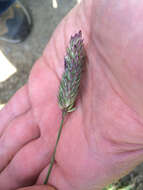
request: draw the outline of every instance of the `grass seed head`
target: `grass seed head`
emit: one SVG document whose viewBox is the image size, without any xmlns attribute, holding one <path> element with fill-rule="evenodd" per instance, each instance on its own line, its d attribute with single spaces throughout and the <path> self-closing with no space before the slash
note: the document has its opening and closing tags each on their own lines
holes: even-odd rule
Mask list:
<svg viewBox="0 0 143 190">
<path fill-rule="evenodd" d="M 65 69 L 63 74 L 62 77 L 60 84 L 58 98 L 58 102 L 61 109 L 67 111 L 67 112 L 71 112 L 73 109 L 74 104 L 79 90 L 80 82 L 82 70 L 85 59 L 85 53 L 83 41 L 82 36 L 82 32 L 80 31 L 73 36 L 71 36 L 71 37 L 68 48 L 67 47 L 66 55 L 64 58 L 64 69 Z"/>
</svg>

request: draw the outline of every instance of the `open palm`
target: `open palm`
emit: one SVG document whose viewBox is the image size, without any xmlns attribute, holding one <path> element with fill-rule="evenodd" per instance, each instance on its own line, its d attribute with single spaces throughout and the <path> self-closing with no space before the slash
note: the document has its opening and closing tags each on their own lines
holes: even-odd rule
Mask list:
<svg viewBox="0 0 143 190">
<path fill-rule="evenodd" d="M 75 7 L 72 11 L 62 22 L 57 28 L 42 56 L 35 64 L 31 72 L 28 83 L 22 88 L 15 95 L 1 112 L 0 133 L 0 189 L 7 190 L 14 190 L 18 188 L 34 184 L 42 184 L 46 176 L 50 160 L 54 147 L 61 118 L 61 111 L 58 106 L 57 102 L 57 98 L 59 83 L 64 69 L 63 60 L 70 36 L 82 29 L 87 56 L 87 60 L 83 74 L 81 89 L 78 100 L 76 104 L 77 110 L 69 114 L 65 121 L 60 141 L 58 145 L 56 156 L 56 161 L 49 180 L 49 183 L 61 190 L 91 190 L 100 189 L 105 185 L 117 179 L 142 161 L 143 149 L 143 130 L 141 117 L 143 114 L 143 91 L 141 87 L 143 79 L 142 74 L 142 65 L 143 57 L 140 48 L 143 43 L 141 41 L 141 34 L 143 29 L 140 25 L 138 30 L 134 26 L 136 22 L 141 22 L 142 18 L 143 1 L 132 3 L 121 1 L 115 4 L 113 0 L 106 1 L 95 1 L 83 1 L 79 6 Z M 133 7 L 140 13 L 132 14 Z"/>
</svg>

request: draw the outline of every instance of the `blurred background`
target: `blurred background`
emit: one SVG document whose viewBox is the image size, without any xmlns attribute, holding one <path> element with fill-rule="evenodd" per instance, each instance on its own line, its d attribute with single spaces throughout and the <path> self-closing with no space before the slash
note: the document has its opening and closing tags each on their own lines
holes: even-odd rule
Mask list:
<svg viewBox="0 0 143 190">
<path fill-rule="evenodd" d="M 61 20 L 76 4 L 80 2 L 80 0 L 41 0 L 37 1 L 33 0 L 20 0 L 29 11 L 32 17 L 33 21 L 33 26 L 32 31 L 29 37 L 22 43 L 16 45 L 7 43 L 0 41 L 0 109 L 7 103 L 10 98 L 28 79 L 29 73 L 34 63 L 41 55 L 53 32 L 57 25 Z M 104 188 L 104 190 L 143 190 L 143 163 L 133 171 L 131 173 L 120 180 L 117 183 L 109 185 L 108 187 Z"/>
</svg>

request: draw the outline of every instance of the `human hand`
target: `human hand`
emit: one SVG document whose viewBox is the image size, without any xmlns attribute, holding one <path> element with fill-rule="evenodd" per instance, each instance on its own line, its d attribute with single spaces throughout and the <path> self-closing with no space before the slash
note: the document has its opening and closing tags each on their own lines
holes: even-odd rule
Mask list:
<svg viewBox="0 0 143 190">
<path fill-rule="evenodd" d="M 79 30 L 82 30 L 88 59 L 82 81 L 80 97 L 77 102 L 77 110 L 69 115 L 65 122 L 60 141 L 58 145 L 56 156 L 56 161 L 49 180 L 49 183 L 60 190 L 97 190 L 117 179 L 125 174 L 142 161 L 143 149 L 142 106 L 143 102 L 142 97 L 143 92 L 142 87 L 142 42 L 142 17 L 143 1 L 134 1 L 134 3 L 128 0 L 126 2 L 122 0 L 116 3 L 112 0 L 107 1 L 99 0 L 93 1 L 90 0 L 82 2 L 80 6 L 75 8 L 62 22 L 57 28 L 42 57 L 37 61 L 32 70 L 27 84 L 20 90 L 16 94 L 1 112 L 0 135 L 1 133 L 0 144 L 0 189 L 7 190 L 14 190 L 18 188 L 34 184 L 42 184 L 46 176 L 50 160 L 57 135 L 61 114 L 57 102 L 57 96 L 60 79 L 64 69 L 63 60 L 70 36 Z"/>
</svg>

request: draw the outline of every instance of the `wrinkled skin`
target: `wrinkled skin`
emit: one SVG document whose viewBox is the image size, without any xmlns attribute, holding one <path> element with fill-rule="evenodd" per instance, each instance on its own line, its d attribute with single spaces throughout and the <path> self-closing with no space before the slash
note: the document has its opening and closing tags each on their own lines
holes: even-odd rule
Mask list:
<svg viewBox="0 0 143 190">
<path fill-rule="evenodd" d="M 87 56 L 88 57 L 83 74 L 83 76 L 79 98 L 76 104 L 77 109 L 66 118 L 56 155 L 56 160 L 48 183 L 60 190 L 97 190 L 119 178 L 127 173 L 143 160 L 143 85 L 143 77 L 142 73 L 143 67 L 143 55 L 142 51 L 143 43 L 143 0 L 138 1 L 134 0 L 121 0 L 117 2 L 113 0 L 88 0 L 83 2 L 77 7 L 75 7 L 57 28 L 40 59 L 35 64 L 31 72 L 28 83 L 24 87 L 18 91 L 1 112 L 0 115 L 1 120 L 0 125 L 0 168 L 1 172 L 0 177 L 0 189 L 5 190 L 14 190 L 19 188 L 36 184 L 42 184 L 45 178 L 56 138 L 61 118 L 61 112 L 57 103 L 57 96 L 59 84 L 64 67 L 63 60 L 70 36 L 81 29 L 83 34 Z M 23 190 L 46 189 L 32 186 Z"/>
</svg>

